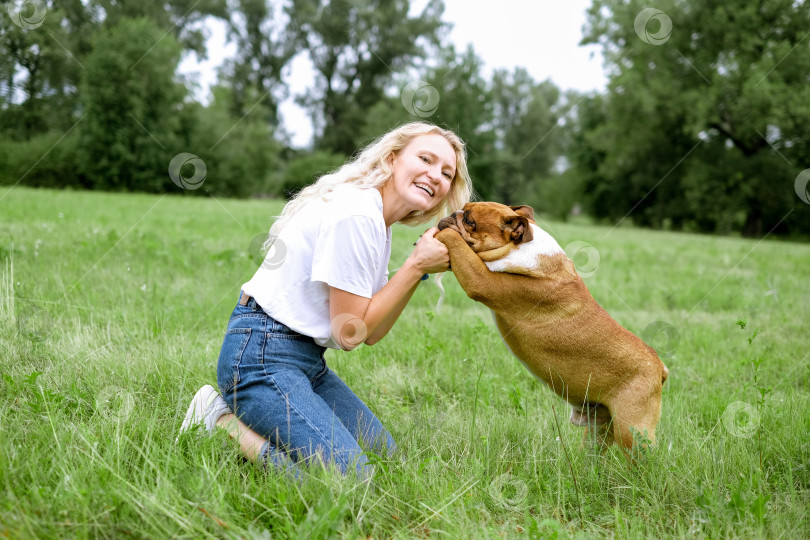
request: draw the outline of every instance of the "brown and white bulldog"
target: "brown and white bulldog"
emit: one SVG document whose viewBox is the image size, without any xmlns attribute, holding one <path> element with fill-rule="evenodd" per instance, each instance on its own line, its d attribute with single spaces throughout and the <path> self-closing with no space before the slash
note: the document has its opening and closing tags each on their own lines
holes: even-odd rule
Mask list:
<svg viewBox="0 0 810 540">
<path fill-rule="evenodd" d="M 440 220 L 436 237 L 448 247 L 452 272 L 469 297 L 484 304 L 492 310 L 498 328 L 508 348 L 533 373 L 573 406 L 570 420 L 575 425 L 586 426 L 601 444 L 618 443 L 626 449 L 633 448 L 635 434 L 655 441 L 655 430 L 660 418 L 662 386 L 669 372 L 652 348 L 620 325 L 597 303 L 576 271 L 573 263 L 551 236 L 535 224 L 533 210 L 527 206 L 511 207 L 491 202 L 466 203 L 464 209 Z"/>
</svg>

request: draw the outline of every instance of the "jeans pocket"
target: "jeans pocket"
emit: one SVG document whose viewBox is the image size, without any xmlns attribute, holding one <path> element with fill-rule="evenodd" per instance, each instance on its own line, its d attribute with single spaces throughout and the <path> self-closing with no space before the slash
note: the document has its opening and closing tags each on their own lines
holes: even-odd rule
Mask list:
<svg viewBox="0 0 810 540">
<path fill-rule="evenodd" d="M 251 328 L 232 328 L 227 331 L 223 343 L 220 353 L 217 368 L 217 381 L 220 391 L 223 395 L 229 392 L 240 380 L 239 366 L 251 335 Z"/>
</svg>

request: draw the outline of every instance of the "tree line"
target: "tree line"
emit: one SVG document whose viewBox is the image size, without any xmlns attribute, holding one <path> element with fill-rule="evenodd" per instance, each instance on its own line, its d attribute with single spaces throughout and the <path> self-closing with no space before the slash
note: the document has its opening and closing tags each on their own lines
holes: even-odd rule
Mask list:
<svg viewBox="0 0 810 540">
<path fill-rule="evenodd" d="M 810 174 L 810 11 L 805 2 L 792 0 L 668 0 L 651 7 L 637 0 L 592 0 L 582 42 L 601 45 L 610 79 L 605 92 L 584 94 L 559 88 L 549 80 L 537 81 L 523 68 L 493 70 L 488 76 L 473 46 L 461 51 L 447 42 L 442 0 L 432 0 L 415 13 L 409 0 L 2 0 L 0 26 L 0 184 L 225 196 L 288 196 L 343 161 L 370 140 L 404 121 L 424 120 L 454 129 L 468 144 L 469 166 L 479 198 L 532 206 L 557 220 L 582 212 L 605 222 L 702 232 L 797 235 L 810 234 L 810 208 L 807 185 Z M 209 103 L 195 101 L 192 84 L 177 73 L 183 55 L 206 56 L 206 20 L 222 20 L 237 51 L 221 68 Z M 293 59 L 305 54 L 314 69 L 314 84 L 295 99 L 311 116 L 316 131 L 311 149 L 294 148 L 279 115 L 279 104 L 289 97 L 288 72 Z"/>
</svg>

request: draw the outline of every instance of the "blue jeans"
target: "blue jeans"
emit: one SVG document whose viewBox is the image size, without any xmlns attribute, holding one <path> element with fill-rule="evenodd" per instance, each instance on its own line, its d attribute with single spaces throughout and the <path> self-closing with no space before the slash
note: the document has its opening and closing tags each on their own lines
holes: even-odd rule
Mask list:
<svg viewBox="0 0 810 540">
<path fill-rule="evenodd" d="M 393 438 L 369 409 L 326 364 L 324 357 L 325 348 L 316 344 L 312 338 L 298 333 L 269 316 L 252 298 L 245 307 L 237 304 L 230 318 L 218 362 L 217 381 L 221 394 L 231 409 L 246 425 L 269 441 L 259 458 L 270 464 L 297 474 L 298 465 L 320 460 L 326 466 L 334 465 L 345 474 L 355 470 L 362 477 L 369 477 L 373 470 L 359 443 L 376 453 L 391 452 L 396 448 Z"/>
</svg>

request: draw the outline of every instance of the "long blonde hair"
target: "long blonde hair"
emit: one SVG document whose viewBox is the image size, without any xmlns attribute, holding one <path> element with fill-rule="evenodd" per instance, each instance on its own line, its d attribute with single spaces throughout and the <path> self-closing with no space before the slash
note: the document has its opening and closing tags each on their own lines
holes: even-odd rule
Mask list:
<svg viewBox="0 0 810 540">
<path fill-rule="evenodd" d="M 264 244 L 267 250 L 274 240 L 293 215 L 309 201 L 320 196 L 326 200 L 337 185 L 350 184 L 363 188 L 380 188 L 392 178 L 393 172 L 389 158 L 407 146 L 413 138 L 423 135 L 438 134 L 444 137 L 454 149 L 456 156 L 456 171 L 449 190 L 443 201 L 427 212 L 415 211 L 399 221 L 407 225 L 416 225 L 428 222 L 439 215 L 445 215 L 460 208 L 471 199 L 474 191 L 467 167 L 464 142 L 453 132 L 432 124 L 421 122 L 412 122 L 403 125 L 385 134 L 367 146 L 353 159 L 347 162 L 335 171 L 322 176 L 314 183 L 303 189 L 285 205 L 281 214 L 271 227 L 268 239 Z"/>
</svg>

